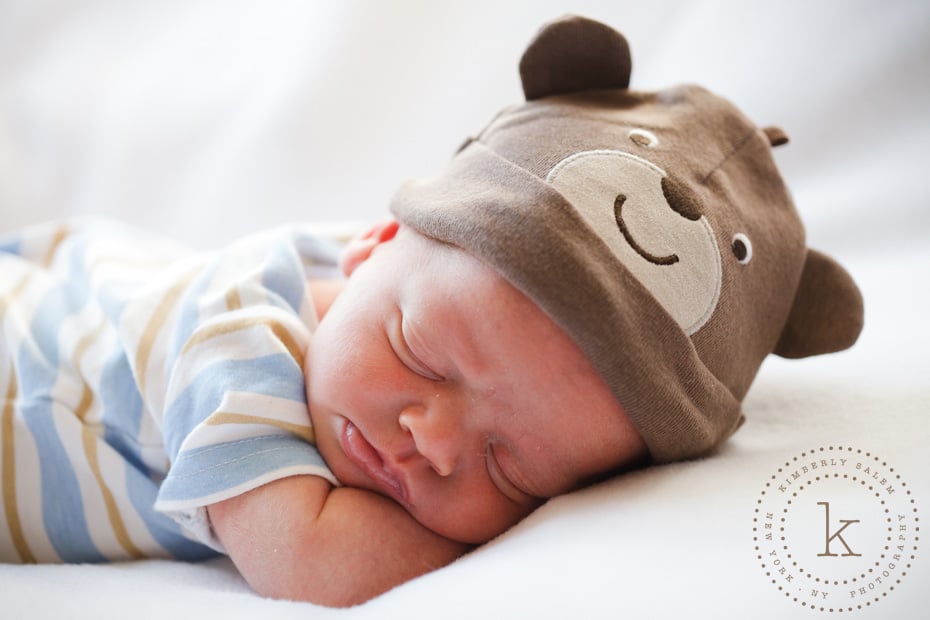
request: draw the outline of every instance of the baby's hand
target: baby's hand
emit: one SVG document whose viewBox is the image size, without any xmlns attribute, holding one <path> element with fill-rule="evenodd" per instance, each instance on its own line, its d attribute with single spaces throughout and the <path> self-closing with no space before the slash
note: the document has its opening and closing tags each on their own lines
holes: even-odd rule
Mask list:
<svg viewBox="0 0 930 620">
<path fill-rule="evenodd" d="M 468 550 L 466 545 L 446 539 L 423 527 L 394 501 L 365 490 L 345 487 L 333 488 L 325 479 L 302 474 L 275 481 L 241 495 L 207 507 L 213 529 L 242 575 L 255 591 L 264 596 L 307 601 L 330 606 L 347 606 L 361 603 L 399 584 L 449 563 Z"/>
</svg>

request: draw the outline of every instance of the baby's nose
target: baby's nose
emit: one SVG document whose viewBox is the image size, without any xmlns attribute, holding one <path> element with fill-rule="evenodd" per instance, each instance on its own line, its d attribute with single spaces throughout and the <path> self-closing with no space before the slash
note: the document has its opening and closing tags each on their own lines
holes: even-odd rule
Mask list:
<svg viewBox="0 0 930 620">
<path fill-rule="evenodd" d="M 399 417 L 399 422 L 402 429 L 411 435 L 417 451 L 438 475 L 445 477 L 450 475 L 455 471 L 461 447 L 461 440 L 457 422 L 452 414 L 437 407 L 411 407 L 404 410 Z"/>
</svg>

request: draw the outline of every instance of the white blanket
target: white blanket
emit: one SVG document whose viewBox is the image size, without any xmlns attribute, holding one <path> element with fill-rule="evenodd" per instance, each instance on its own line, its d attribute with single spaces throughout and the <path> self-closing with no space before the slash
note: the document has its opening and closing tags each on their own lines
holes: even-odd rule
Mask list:
<svg viewBox="0 0 930 620">
<path fill-rule="evenodd" d="M 784 127 L 792 142 L 775 153 L 808 229 L 808 242 L 843 262 L 865 293 L 866 327 L 856 348 L 840 354 L 792 362 L 769 358 L 744 403 L 747 422 L 719 454 L 709 459 L 650 469 L 552 501 L 511 531 L 451 565 L 346 612 L 256 597 L 225 558 L 197 565 L 159 561 L 97 566 L 0 566 L 0 618 L 113 617 L 277 617 L 790 618 L 794 617 L 925 618 L 930 600 L 930 552 L 919 541 L 920 516 L 930 515 L 930 334 L 930 187 L 927 170 L 930 139 L 930 4 L 907 0 L 755 3 L 598 1 L 582 2 L 297 2 L 8 0 L 0 4 L 0 231 L 69 214 L 106 214 L 152 228 L 204 248 L 287 220 L 365 220 L 383 216 L 392 191 L 404 177 L 435 173 L 467 134 L 477 132 L 498 108 L 520 98 L 516 60 L 539 23 L 571 10 L 605 21 L 628 35 L 633 50 L 633 87 L 656 88 L 684 81 L 700 83 L 734 100 L 754 121 Z M 787 514 L 794 556 L 777 565 L 764 538 L 766 521 L 783 528 L 776 513 L 794 470 L 808 482 Z M 858 476 L 876 491 L 850 487 L 815 532 L 799 532 L 847 482 L 837 476 L 823 483 L 800 471 L 803 463 L 846 455 L 849 467 L 821 466 L 822 471 Z M 881 556 L 864 578 L 852 579 L 844 546 Z M 891 570 L 900 511 L 905 513 L 907 551 Z M 893 518 L 888 551 L 870 533 L 881 518 Z M 792 561 L 812 566 L 841 584 L 809 581 Z M 867 465 L 889 480 L 886 485 L 862 472 Z M 777 572 L 780 565 L 798 573 L 790 582 Z M 826 544 L 835 557 L 816 558 Z"/>
</svg>

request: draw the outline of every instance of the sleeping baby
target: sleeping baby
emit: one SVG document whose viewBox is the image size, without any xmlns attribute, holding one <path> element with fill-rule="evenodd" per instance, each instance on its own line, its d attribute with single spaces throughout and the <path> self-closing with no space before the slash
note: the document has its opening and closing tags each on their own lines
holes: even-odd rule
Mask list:
<svg viewBox="0 0 930 620">
<path fill-rule="evenodd" d="M 392 216 L 345 243 L 300 224 L 252 235 L 219 251 L 197 252 L 113 222 L 83 219 L 45 224 L 0 238 L 0 485 L 0 560 L 7 562 L 89 562 L 159 557 L 194 560 L 225 552 L 258 594 L 335 605 L 356 604 L 449 562 L 514 525 L 548 499 L 636 467 L 710 455 L 740 426 L 742 398 L 768 353 L 799 357 L 841 350 L 854 344 L 862 325 L 862 299 L 842 266 L 805 245 L 803 229 L 770 152 L 788 139 L 778 128 L 757 128 L 730 103 L 694 85 L 650 93 L 628 90 L 631 61 L 625 38 L 601 23 L 569 16 L 543 27 L 519 62 L 526 103 L 507 109 L 462 146 L 438 177 L 404 184 L 391 203 Z"/>
</svg>

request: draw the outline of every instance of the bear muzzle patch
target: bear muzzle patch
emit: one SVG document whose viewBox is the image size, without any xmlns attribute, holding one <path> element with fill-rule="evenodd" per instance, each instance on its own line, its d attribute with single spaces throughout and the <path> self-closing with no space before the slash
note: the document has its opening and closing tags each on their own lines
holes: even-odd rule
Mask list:
<svg viewBox="0 0 930 620">
<path fill-rule="evenodd" d="M 547 175 L 547 182 L 567 199 L 624 265 L 657 300 L 687 334 L 696 333 L 713 314 L 719 300 L 722 278 L 721 258 L 714 233 L 693 192 L 652 162 L 627 152 L 616 150 L 593 150 L 576 153 L 562 160 Z"/>
</svg>

